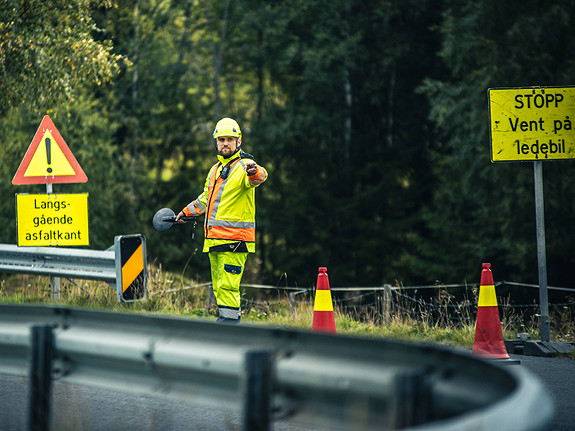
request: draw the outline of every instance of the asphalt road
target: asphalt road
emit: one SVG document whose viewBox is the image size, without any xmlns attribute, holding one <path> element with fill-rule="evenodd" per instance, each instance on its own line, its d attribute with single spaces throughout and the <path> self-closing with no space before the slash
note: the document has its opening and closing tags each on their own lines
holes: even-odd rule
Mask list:
<svg viewBox="0 0 575 431">
<path fill-rule="evenodd" d="M 549 392 L 555 404 L 555 412 L 553 421 L 549 427 L 549 431 L 571 431 L 575 429 L 575 360 L 559 358 L 541 357 L 517 355 L 510 355 L 513 359 L 517 359 L 521 361 L 519 366 L 523 367 L 539 378 Z"/>
<path fill-rule="evenodd" d="M 77 386 L 55 382 L 53 396 L 53 407 L 54 419 L 52 431 L 77 431 L 86 430 L 95 431 L 128 430 L 145 431 L 196 430 L 241 430 L 241 419 L 238 412 L 230 408 L 216 409 L 206 408 L 154 397 L 143 397 L 127 393 Z M 575 360 L 517 355 L 511 355 L 513 359 L 519 359 L 521 365 L 505 365 L 523 367 L 539 378 L 550 393 L 555 404 L 555 415 L 549 431 L 572 431 L 575 427 Z M 0 375 L 0 431 L 20 431 L 26 429 L 27 400 L 27 378 Z M 313 428 L 300 428 L 281 422 L 275 422 L 272 427 L 276 431 L 305 431 Z"/>
<path fill-rule="evenodd" d="M 54 382 L 52 402 L 53 414 L 52 431 L 184 431 L 221 431 L 242 431 L 240 412 L 231 408 L 213 408 L 192 405 L 188 403 L 161 398 L 135 395 L 130 393 Z M 27 378 L 0 374 L 0 431 L 22 431 L 27 429 Z M 283 422 L 276 422 L 273 426 L 274 431 L 311 431 L 312 428 L 299 427 Z"/>
</svg>

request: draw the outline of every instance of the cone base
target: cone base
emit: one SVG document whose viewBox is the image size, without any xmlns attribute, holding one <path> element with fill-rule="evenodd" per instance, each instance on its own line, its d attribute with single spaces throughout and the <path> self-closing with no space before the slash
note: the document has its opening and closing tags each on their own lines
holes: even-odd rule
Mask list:
<svg viewBox="0 0 575 431">
<path fill-rule="evenodd" d="M 499 315 L 497 306 L 480 306 L 478 310 L 474 345 L 472 351 L 473 355 L 485 358 L 502 359 L 506 359 L 510 358 L 506 350 L 503 338 Z"/>
<path fill-rule="evenodd" d="M 472 351 L 472 355 L 478 357 L 490 359 L 510 359 L 510 357 L 506 352 L 504 353 L 494 353 L 492 352 L 474 348 Z"/>
</svg>

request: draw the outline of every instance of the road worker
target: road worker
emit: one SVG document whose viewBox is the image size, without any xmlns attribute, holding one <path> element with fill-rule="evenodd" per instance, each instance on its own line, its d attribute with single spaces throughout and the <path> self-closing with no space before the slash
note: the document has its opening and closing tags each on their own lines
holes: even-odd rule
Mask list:
<svg viewBox="0 0 575 431">
<path fill-rule="evenodd" d="M 242 142 L 242 133 L 237 122 L 230 118 L 223 118 L 216 125 L 213 133 L 218 162 L 211 167 L 206 179 L 203 192 L 194 200 L 182 209 L 176 217 L 176 223 L 186 223 L 180 218 L 205 214 L 204 229 L 204 243 L 203 252 L 209 253 L 213 291 L 216 299 L 219 313 L 218 323 L 239 323 L 241 316 L 240 284 L 248 254 L 255 252 L 255 188 L 262 184 L 269 177 L 266 169 L 256 163 L 251 156 L 240 149 Z"/>
</svg>

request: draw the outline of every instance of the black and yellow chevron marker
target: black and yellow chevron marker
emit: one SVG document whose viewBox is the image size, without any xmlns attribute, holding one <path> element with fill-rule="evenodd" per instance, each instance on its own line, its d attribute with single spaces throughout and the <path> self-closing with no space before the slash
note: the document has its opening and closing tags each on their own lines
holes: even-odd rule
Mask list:
<svg viewBox="0 0 575 431">
<path fill-rule="evenodd" d="M 145 236 L 139 235 L 133 235 L 119 236 L 115 238 L 115 243 L 117 274 L 117 279 L 116 283 L 118 296 L 121 301 L 127 302 L 140 300 L 147 298 L 147 276 L 146 261 Z"/>
</svg>

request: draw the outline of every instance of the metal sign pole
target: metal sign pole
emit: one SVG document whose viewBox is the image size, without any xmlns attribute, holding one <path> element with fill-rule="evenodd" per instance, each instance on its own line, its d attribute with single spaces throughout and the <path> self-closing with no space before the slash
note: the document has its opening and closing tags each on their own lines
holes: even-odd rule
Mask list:
<svg viewBox="0 0 575 431">
<path fill-rule="evenodd" d="M 51 276 L 50 275 L 50 280 L 52 299 L 54 302 L 58 302 L 60 299 L 60 286 L 61 286 L 59 277 Z M 46 193 L 49 195 L 53 193 L 53 184 L 51 183 L 46 183 Z"/>
<path fill-rule="evenodd" d="M 550 322 L 548 306 L 548 294 L 547 277 L 546 256 L 545 233 L 544 209 L 542 161 L 534 161 L 534 167 L 535 200 L 536 214 L 537 248 L 538 264 L 539 287 L 540 309 L 540 331 L 541 341 L 547 342 L 550 341 Z"/>
</svg>

